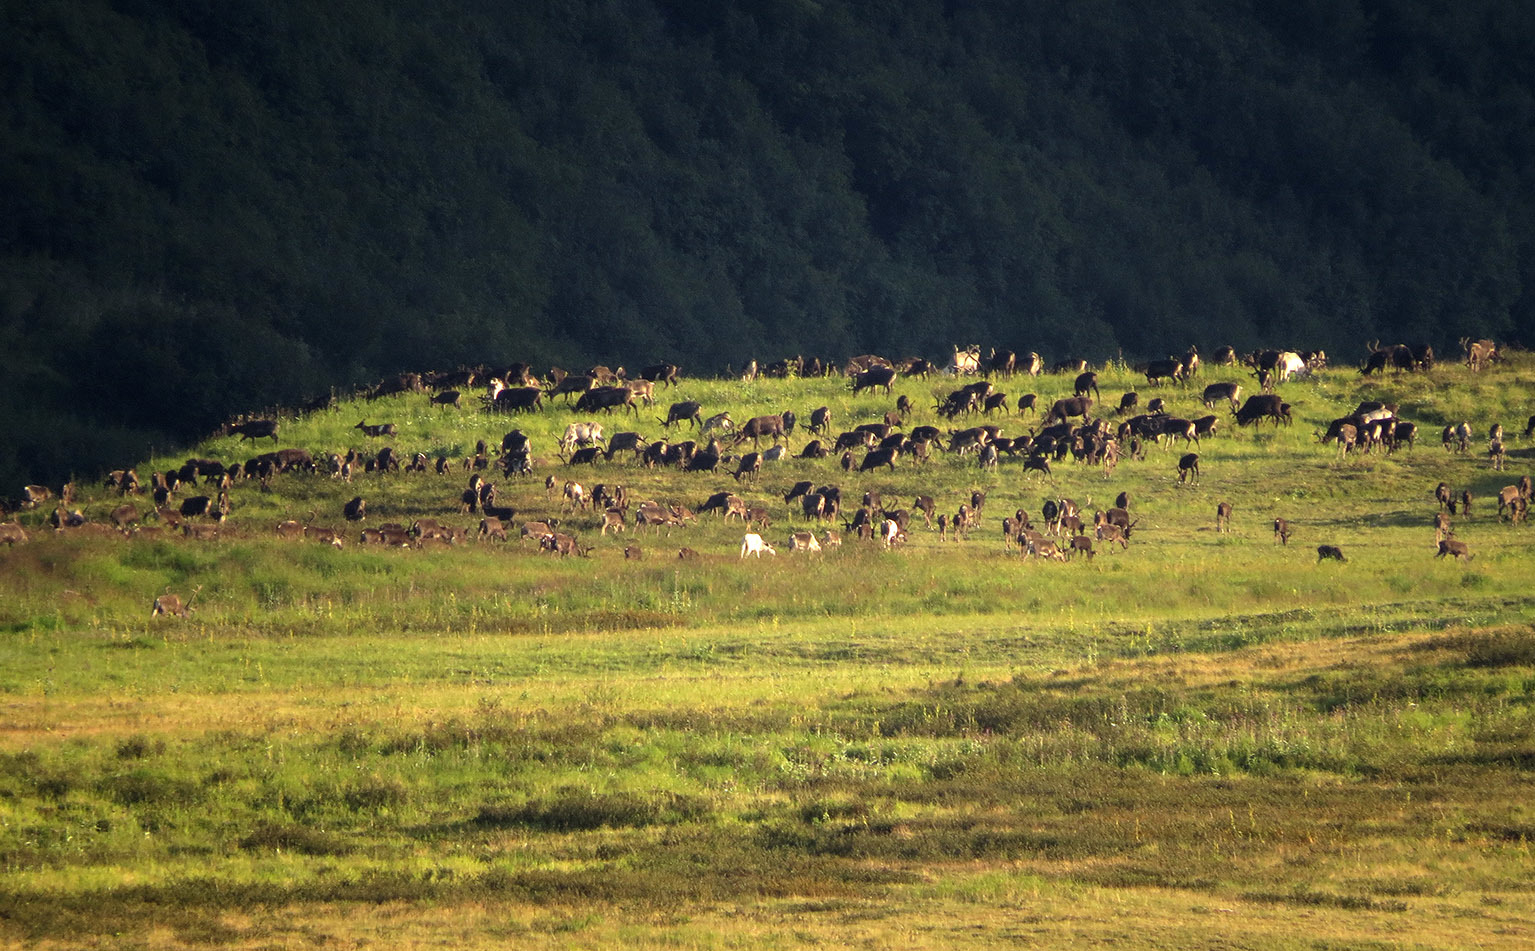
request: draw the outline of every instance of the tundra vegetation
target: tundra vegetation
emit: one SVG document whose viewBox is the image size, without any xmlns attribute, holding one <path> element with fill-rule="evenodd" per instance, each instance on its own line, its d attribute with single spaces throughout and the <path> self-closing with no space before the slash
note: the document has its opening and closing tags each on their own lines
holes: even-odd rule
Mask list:
<svg viewBox="0 0 1535 951">
<path fill-rule="evenodd" d="M 321 461 L 349 450 L 446 459 L 445 471 L 296 471 L 234 481 L 216 538 L 174 535 L 153 517 L 100 531 L 125 496 L 82 479 L 73 502 L 87 526 L 53 530 L 46 504 L 8 516 L 25 535 L 0 550 L 0 941 L 23 947 L 285 947 L 299 944 L 486 947 L 972 946 L 1297 947 L 1528 947 L 1535 930 L 1532 868 L 1535 664 L 1530 527 L 1486 504 L 1447 526 L 1475 559 L 1436 558 L 1436 483 L 1489 500 L 1535 467 L 1531 441 L 1506 428 L 1507 471 L 1436 445 L 1342 453 L 1318 437 L 1363 400 L 1389 403 L 1427 432 L 1468 419 L 1476 431 L 1529 417 L 1535 362 L 1514 353 L 1476 373 L 1449 360 L 1424 373 L 1364 375 L 1348 365 L 1277 385 L 1293 422 L 1224 427 L 1199 445 L 1200 481 L 1178 481 L 1183 442 L 1147 445 L 1109 472 L 1064 458 L 1044 476 L 1006 452 L 992 466 L 939 450 L 861 474 L 798 453 L 812 436 L 797 427 L 753 482 L 732 480 L 729 456 L 768 449 L 740 443 L 714 473 L 643 467 L 628 453 L 572 470 L 557 454 L 568 424 L 589 419 L 558 400 L 514 417 L 400 394 L 281 419 L 278 442 Z M 742 420 L 826 407 L 839 428 L 883 421 L 901 395 L 914 407 L 903 428 L 976 426 L 935 413 L 957 381 L 898 377 L 890 395 L 837 378 L 706 380 L 682 376 L 675 397 Z M 1000 528 L 1044 541 L 1044 501 L 1071 498 L 1081 523 L 1110 508 L 1132 531 L 1091 558 L 1027 558 Z M 482 514 L 464 512 L 467 466 L 514 428 L 530 437 L 530 476 L 479 470 L 512 532 L 479 536 Z M 236 462 L 253 450 L 232 433 L 133 465 L 140 474 L 177 470 L 188 457 Z M 832 528 L 844 543 L 788 557 L 741 559 L 743 531 L 787 552 L 792 534 Z M 1157 386 L 1172 415 L 1198 417 L 1206 383 L 1247 371 L 1207 366 L 1192 381 Z M 905 532 L 893 545 L 844 531 L 867 492 Z M 995 379 L 997 390 L 1069 399 L 1072 373 Z M 836 523 L 807 522 L 802 497 L 831 484 L 843 490 Z M 529 520 L 576 540 L 568 559 L 515 538 Z M 1118 364 L 1094 368 L 1105 394 L 1146 387 L 1145 373 Z M 724 491 L 771 522 L 692 511 Z M 154 598 L 197 594 L 188 616 L 150 616 Z M 638 517 L 622 535 L 601 530 L 623 497 Z M 625 423 L 655 440 L 665 418 L 649 407 Z M 406 527 L 397 546 L 358 543 L 390 522 Z M 1011 437 L 1047 422 L 1014 415 L 991 420 Z M 561 487 L 577 480 L 603 505 L 570 506 Z M 364 437 L 358 418 L 393 420 L 395 436 Z M 930 507 L 950 532 L 895 513 Z M 1274 544 L 1273 519 L 1285 518 L 1297 545 Z M 1348 561 L 1318 564 L 1318 545 L 1341 547 Z M 354 497 L 367 498 L 365 523 L 342 518 Z M 1229 532 L 1210 523 L 1217 503 L 1230 504 Z"/>
</svg>

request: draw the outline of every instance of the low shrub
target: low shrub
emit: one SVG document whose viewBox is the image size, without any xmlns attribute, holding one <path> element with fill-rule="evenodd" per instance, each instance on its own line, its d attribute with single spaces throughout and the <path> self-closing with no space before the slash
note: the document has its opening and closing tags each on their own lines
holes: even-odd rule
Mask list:
<svg viewBox="0 0 1535 951">
<path fill-rule="evenodd" d="M 1518 666 L 1535 666 L 1535 631 L 1525 630 L 1502 630 L 1467 636 L 1463 640 L 1468 666 L 1488 668 Z"/>
<path fill-rule="evenodd" d="M 698 819 L 710 812 L 707 804 L 695 798 L 666 792 L 650 799 L 626 792 L 602 793 L 565 786 L 552 795 L 516 806 L 487 805 L 482 807 L 473 823 L 483 827 L 521 827 L 546 831 L 565 832 L 671 824 Z"/>
<path fill-rule="evenodd" d="M 239 847 L 246 851 L 294 852 L 314 856 L 340 856 L 349 854 L 354 851 L 351 845 L 341 837 L 321 829 L 306 825 L 263 822 L 239 841 Z"/>
</svg>

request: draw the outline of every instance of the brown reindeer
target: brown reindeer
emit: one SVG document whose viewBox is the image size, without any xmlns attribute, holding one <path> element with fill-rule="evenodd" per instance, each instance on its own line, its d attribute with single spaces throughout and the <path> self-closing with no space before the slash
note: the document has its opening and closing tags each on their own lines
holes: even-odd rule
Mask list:
<svg viewBox="0 0 1535 951">
<path fill-rule="evenodd" d="M 365 436 L 374 438 L 386 436 L 393 436 L 397 434 L 397 430 L 395 424 L 390 423 L 369 425 L 364 420 L 355 425 L 353 428 L 361 430 Z"/>
<path fill-rule="evenodd" d="M 1230 522 L 1233 510 L 1232 505 L 1228 502 L 1223 501 L 1218 503 L 1216 511 L 1216 531 L 1230 533 Z"/>
<path fill-rule="evenodd" d="M 1453 535 L 1453 528 L 1448 514 L 1444 512 L 1440 512 L 1435 515 L 1434 523 L 1436 544 L 1440 541 Z"/>
<path fill-rule="evenodd" d="M 1447 483 L 1441 482 L 1435 487 L 1434 496 L 1439 505 L 1441 510 L 1448 510 L 1449 514 L 1454 514 L 1455 510 L 1455 503 L 1453 499 L 1451 491 Z"/>
<path fill-rule="evenodd" d="M 191 604 L 197 593 L 202 589 L 199 585 L 184 603 L 177 595 L 168 592 L 154 599 L 152 609 L 151 617 L 165 615 L 185 618 L 191 616 Z"/>
<path fill-rule="evenodd" d="M 1443 539 L 1438 542 L 1436 558 L 1442 558 L 1448 556 L 1452 556 L 1460 561 L 1469 562 L 1474 556 L 1465 542 L 1453 539 Z"/>
</svg>

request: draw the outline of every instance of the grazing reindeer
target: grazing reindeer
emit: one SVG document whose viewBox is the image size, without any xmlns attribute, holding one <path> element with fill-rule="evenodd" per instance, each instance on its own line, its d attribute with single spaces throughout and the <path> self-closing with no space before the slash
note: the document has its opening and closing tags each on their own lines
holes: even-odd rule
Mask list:
<svg viewBox="0 0 1535 951">
<path fill-rule="evenodd" d="M 201 589 L 200 584 L 183 604 L 179 596 L 167 592 L 154 599 L 151 617 L 165 615 L 185 618 L 190 616 L 192 601 Z"/>
<path fill-rule="evenodd" d="M 1460 561 L 1469 562 L 1474 556 L 1465 542 L 1453 539 L 1443 539 L 1438 542 L 1436 558 L 1451 556 Z"/>
<path fill-rule="evenodd" d="M 1448 484 L 1444 482 L 1439 482 L 1434 491 L 1434 496 L 1440 507 L 1441 511 L 1448 509 L 1450 514 L 1455 514 L 1455 504 Z"/>
<path fill-rule="evenodd" d="M 767 544 L 759 534 L 753 533 L 744 534 L 740 553 L 740 557 L 744 559 L 748 554 L 754 555 L 760 559 L 762 552 L 766 552 L 771 555 L 776 555 L 776 550 Z"/>
<path fill-rule="evenodd" d="M 1230 533 L 1230 522 L 1233 509 L 1232 505 L 1228 502 L 1223 501 L 1217 504 L 1216 515 L 1216 531 Z"/>
<path fill-rule="evenodd" d="M 1287 520 L 1280 518 L 1275 518 L 1273 525 L 1275 540 L 1286 546 L 1291 533 L 1291 527 Z"/>
</svg>

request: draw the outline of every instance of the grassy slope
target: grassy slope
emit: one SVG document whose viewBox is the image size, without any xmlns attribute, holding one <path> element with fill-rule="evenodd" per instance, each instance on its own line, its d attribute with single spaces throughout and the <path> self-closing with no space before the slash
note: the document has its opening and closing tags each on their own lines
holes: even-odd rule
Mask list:
<svg viewBox="0 0 1535 951">
<path fill-rule="evenodd" d="M 66 535 L 0 552 L 0 679 L 7 730 L 0 740 L 0 853 L 8 872 L 2 933 L 24 943 L 214 942 L 267 947 L 306 936 L 428 944 L 455 932 L 463 943 L 565 945 L 984 944 L 1032 940 L 1148 946 L 1369 946 L 1382 933 L 1411 946 L 1523 946 L 1534 932 L 1527 884 L 1532 665 L 1527 530 L 1498 523 L 1486 503 L 1456 530 L 1478 553 L 1468 566 L 1432 559 L 1431 489 L 1440 478 L 1485 500 L 1531 466 L 1528 443 L 1513 436 L 1512 473 L 1491 473 L 1479 452 L 1452 457 L 1435 444 L 1446 420 L 1522 427 L 1535 366 L 1519 359 L 1479 378 L 1451 366 L 1424 377 L 1365 382 L 1342 370 L 1284 389 L 1298 422 L 1207 442 L 1200 486 L 1176 485 L 1173 449 L 1124 463 L 1113 477 L 1062 463 L 1052 484 L 941 457 L 925 469 L 847 477 L 831 463 L 781 462 L 740 493 L 771 507 L 776 542 L 797 522 L 773 493 L 802 477 L 901 500 L 926 492 L 951 514 L 974 488 L 989 492 L 983 529 L 959 544 L 921 530 L 897 552 L 849 544 L 822 558 L 736 559 L 741 529 L 713 519 L 639 542 L 648 557 L 630 562 L 590 515 L 570 515 L 593 556 L 561 562 L 509 544 L 410 552 L 278 542 L 269 527 L 289 515 L 338 526 L 345 498 L 367 497 L 371 523 L 429 515 L 467 526 L 455 503 L 464 476 L 280 477 L 271 492 L 237 486 L 231 530 L 218 542 Z M 611 466 L 570 472 L 553 457 L 552 443 L 574 415 L 563 407 L 512 422 L 399 397 L 284 423 L 283 443 L 326 453 L 366 442 L 351 426 L 361 417 L 400 425 L 396 449 L 461 456 L 514 425 L 529 431 L 546 464 L 531 481 L 499 480 L 528 515 L 558 514 L 541 477 L 625 483 L 632 495 L 696 504 L 732 479 Z M 1070 565 L 1031 563 L 1001 549 L 1000 516 L 1057 492 L 1101 507 L 1125 489 L 1141 522 L 1129 550 Z M 688 381 L 672 394 L 736 416 L 828 404 L 846 426 L 883 414 L 891 398 L 850 395 L 838 381 Z M 1311 435 L 1362 397 L 1395 399 L 1428 435 L 1414 452 L 1340 460 Z M 147 618 L 152 595 L 203 587 L 187 622 Z M 227 460 L 251 453 L 229 438 L 190 451 Z M 1289 548 L 1274 545 L 1268 523 L 1279 514 L 1298 526 Z M 1235 532 L 1213 532 L 1215 501 L 1236 505 Z M 1113 369 L 1103 375 L 1105 403 L 1137 381 Z M 1342 544 L 1348 564 L 1315 563 L 1318 542 Z M 925 409 L 945 383 L 900 384 Z M 1004 383 L 1062 396 L 1069 378 Z M 98 519 L 119 501 L 98 495 L 82 506 Z M 1173 409 L 1193 416 L 1198 403 L 1173 387 Z M 671 556 L 683 544 L 705 554 L 690 564 Z"/>
</svg>

